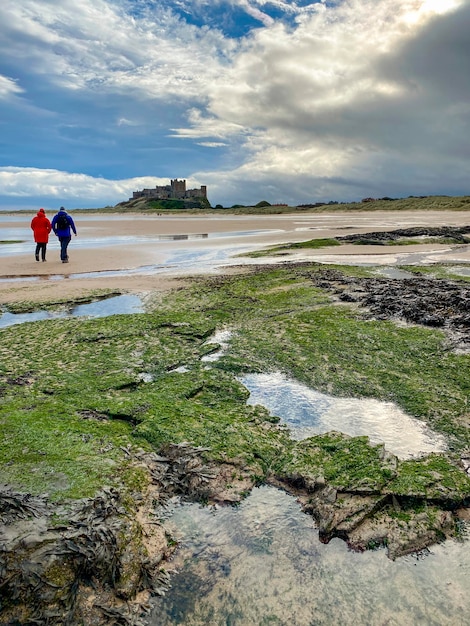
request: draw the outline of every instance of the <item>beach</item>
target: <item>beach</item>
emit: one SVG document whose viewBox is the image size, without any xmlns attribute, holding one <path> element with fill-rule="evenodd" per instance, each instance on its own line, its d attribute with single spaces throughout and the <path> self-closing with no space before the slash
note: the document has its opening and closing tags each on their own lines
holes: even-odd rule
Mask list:
<svg viewBox="0 0 470 626">
<path fill-rule="evenodd" d="M 470 263 L 470 246 L 453 246 L 434 243 L 404 246 L 346 245 L 316 249 L 293 250 L 279 255 L 256 260 L 237 255 L 285 243 L 292 243 L 314 239 L 421 226 L 465 226 L 469 220 L 466 211 L 458 211 L 334 211 L 321 213 L 302 213 L 260 216 L 247 215 L 191 216 L 99 214 L 82 212 L 73 215 L 78 233 L 77 237 L 73 236 L 69 248 L 70 264 L 60 263 L 58 239 L 52 234 L 49 241 L 46 264 L 34 260 L 34 244 L 30 227 L 31 214 L 0 215 L 1 240 L 19 242 L 14 244 L 3 243 L 0 247 L 0 304 L 22 301 L 44 301 L 76 297 L 97 290 L 107 289 L 135 293 L 162 291 L 180 286 L 193 276 L 206 273 L 226 273 L 237 271 L 249 263 L 288 262 L 292 260 L 311 260 L 335 264 L 396 265 L 410 263 Z"/>
</svg>

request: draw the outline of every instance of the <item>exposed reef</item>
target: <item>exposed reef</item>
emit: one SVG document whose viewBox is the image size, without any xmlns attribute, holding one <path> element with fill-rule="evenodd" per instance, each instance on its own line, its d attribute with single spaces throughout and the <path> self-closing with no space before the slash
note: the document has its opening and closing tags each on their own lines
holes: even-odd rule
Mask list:
<svg viewBox="0 0 470 626">
<path fill-rule="evenodd" d="M 235 505 L 258 484 L 272 484 L 296 496 L 305 512 L 315 517 L 322 542 L 339 536 L 355 551 L 385 546 L 391 560 L 458 534 L 461 520 L 469 520 L 470 462 L 468 407 L 468 365 L 470 292 L 466 281 L 429 278 L 423 275 L 398 280 L 354 273 L 310 263 L 297 263 L 287 266 L 253 267 L 244 275 L 195 280 L 192 289 L 176 291 L 149 314 L 113 317 L 108 320 L 49 320 L 2 331 L 0 385 L 5 462 L 1 476 L 9 484 L 0 489 L 0 624 L 86 624 L 92 626 L 145 624 L 149 596 L 167 592 L 175 540 L 164 531 L 159 510 L 174 496 L 206 504 Z M 365 437 L 351 437 L 335 431 L 296 442 L 264 407 L 247 406 L 248 391 L 235 378 L 243 371 L 265 372 L 273 366 L 314 388 L 337 394 L 399 401 L 402 407 L 448 436 L 449 451 L 403 462 Z M 218 328 L 228 326 L 235 329 L 230 349 L 213 364 L 201 361 L 219 347 L 209 339 Z M 48 339 L 39 358 L 34 347 L 46 330 Z M 47 489 L 53 496 L 38 493 Z"/>
</svg>

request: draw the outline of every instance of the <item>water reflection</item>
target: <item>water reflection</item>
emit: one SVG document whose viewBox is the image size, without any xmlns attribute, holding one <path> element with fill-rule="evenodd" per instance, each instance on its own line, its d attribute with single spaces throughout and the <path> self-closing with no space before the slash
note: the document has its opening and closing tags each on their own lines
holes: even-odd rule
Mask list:
<svg viewBox="0 0 470 626">
<path fill-rule="evenodd" d="M 266 407 L 272 415 L 279 416 L 289 427 L 293 438 L 298 440 L 322 433 L 334 430 L 353 436 L 368 436 L 373 444 L 384 443 L 387 450 L 403 459 L 430 453 L 444 451 L 446 447 L 445 439 L 440 435 L 430 430 L 425 424 L 403 413 L 399 407 L 393 403 L 370 399 L 336 398 L 311 389 L 295 381 L 287 379 L 283 374 L 276 372 L 269 374 L 254 374 L 246 375 L 240 379 L 242 383 L 250 392 L 248 404 L 260 404 Z"/>
<path fill-rule="evenodd" d="M 49 319 L 72 317 L 104 317 L 119 314 L 124 314 L 139 313 L 144 311 L 141 299 L 135 295 L 121 295 L 73 306 L 69 309 L 47 311 L 43 310 L 26 313 L 17 314 L 6 312 L 0 313 L 0 328 L 4 328 L 10 326 L 24 323 Z"/>
<path fill-rule="evenodd" d="M 102 246 L 109 246 L 136 245 L 153 243 L 157 244 L 172 241 L 194 241 L 210 239 L 216 241 L 220 239 L 235 238 L 242 238 L 283 232 L 278 229 L 253 229 L 251 230 L 229 231 L 206 233 L 173 234 L 165 235 L 122 235 L 106 236 L 92 235 L 81 232 L 80 237 L 72 239 L 74 248 L 85 249 L 93 249 Z M 5 228 L 2 232 L 2 239 L 17 242 L 0 245 L 0 257 L 30 253 L 33 257 L 34 247 L 31 232 L 28 225 L 27 235 L 25 238 L 25 229 L 19 228 Z M 48 250 L 49 254 L 59 254 L 59 244 L 55 238 L 51 238 Z"/>
<path fill-rule="evenodd" d="M 75 306 L 72 310 L 71 315 L 74 316 L 102 317 L 119 314 L 125 314 L 140 313 L 144 311 L 143 305 L 140 296 L 130 295 L 121 295 Z"/>
<path fill-rule="evenodd" d="M 188 250 L 184 249 L 171 251 L 166 259 L 162 263 L 123 269 L 64 274 L 34 275 L 17 277 L 5 275 L 0 277 L 0 282 L 38 282 L 42 280 L 49 280 L 54 281 L 66 279 L 103 278 L 111 277 L 160 274 L 176 274 L 180 275 L 209 272 L 216 272 L 220 268 L 233 262 L 229 259 L 232 255 L 239 254 L 247 250 L 246 246 L 238 245 L 230 248 L 226 247 L 222 249 L 213 248 Z M 250 263 L 255 263 L 257 259 L 252 259 Z"/>
<path fill-rule="evenodd" d="M 244 626 L 273 624 L 295 626 L 334 625 L 340 624 L 368 626 L 425 624 L 429 626 L 463 625 L 470 614 L 470 544 L 450 541 L 434 547 L 425 558 L 407 557 L 392 561 L 387 558 L 384 550 L 359 554 L 350 552 L 343 541 L 334 538 L 327 546 L 320 543 L 311 517 L 301 512 L 293 497 L 270 487 L 259 487 L 239 507 L 214 510 L 192 504 L 176 508 L 170 521 L 182 543 L 172 565 L 175 571 L 171 588 L 166 597 L 154 600 L 149 626 L 168 626 L 180 624 L 187 626 Z"/>
</svg>

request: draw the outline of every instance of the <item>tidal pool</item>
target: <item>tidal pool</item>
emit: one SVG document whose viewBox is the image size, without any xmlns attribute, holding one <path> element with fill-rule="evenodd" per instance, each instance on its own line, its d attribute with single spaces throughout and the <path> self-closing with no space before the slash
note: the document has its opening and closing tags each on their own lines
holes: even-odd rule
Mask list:
<svg viewBox="0 0 470 626">
<path fill-rule="evenodd" d="M 240 381 L 250 392 L 248 404 L 259 404 L 265 406 L 271 414 L 280 417 L 289 428 L 293 438 L 298 440 L 330 431 L 338 431 L 353 436 L 368 436 L 373 444 L 384 443 L 387 450 L 402 459 L 420 456 L 434 452 L 440 452 L 446 450 L 446 440 L 439 434 L 434 432 L 423 423 L 407 415 L 394 403 L 370 399 L 338 398 L 321 393 L 293 380 L 288 380 L 280 371 L 268 374 L 251 374 L 241 377 Z"/>
<path fill-rule="evenodd" d="M 165 597 L 152 600 L 152 610 L 147 622 L 148 626 L 167 626 L 181 624 L 188 626 L 256 626 L 260 625 L 307 626 L 323 625 L 412 626 L 464 626 L 470 614 L 470 542 L 447 541 L 419 554 L 390 561 L 383 550 L 353 553 L 341 539 L 334 539 L 327 545 L 320 543 L 313 519 L 302 512 L 293 497 L 272 487 L 259 487 L 238 506 L 214 509 L 188 504 L 176 507 L 166 525 L 181 543 L 170 566 L 173 570 L 171 587 Z"/>
<path fill-rule="evenodd" d="M 202 249 L 182 250 L 176 250 L 169 252 L 167 258 L 160 263 L 116 270 L 100 270 L 88 272 L 84 272 L 57 274 L 20 276 L 0 276 L 0 281 L 6 283 L 31 282 L 85 279 L 90 278 L 102 278 L 137 275 L 167 274 L 190 275 L 196 273 L 206 273 L 217 272 L 220 268 L 232 264 L 231 257 L 248 250 L 248 246 L 238 245 L 221 249 L 212 247 Z M 254 264 L 257 259 L 250 259 L 242 263 L 249 264 Z"/>
<path fill-rule="evenodd" d="M 466 277 L 470 277 L 470 266 L 465 267 L 461 266 L 462 267 L 451 268 L 452 272 L 458 275 Z"/>
<path fill-rule="evenodd" d="M 393 279 L 399 279 L 412 278 L 416 276 L 412 273 L 395 267 L 384 267 L 378 269 L 377 273 L 382 276 Z"/>
<path fill-rule="evenodd" d="M 103 317 L 118 314 L 126 314 L 143 312 L 143 307 L 141 299 L 137 296 L 133 295 L 120 295 L 74 306 L 65 310 L 54 310 L 48 311 L 42 310 L 18 314 L 7 312 L 0 313 L 0 328 L 4 328 L 12 325 L 48 319 L 72 317 Z"/>
</svg>

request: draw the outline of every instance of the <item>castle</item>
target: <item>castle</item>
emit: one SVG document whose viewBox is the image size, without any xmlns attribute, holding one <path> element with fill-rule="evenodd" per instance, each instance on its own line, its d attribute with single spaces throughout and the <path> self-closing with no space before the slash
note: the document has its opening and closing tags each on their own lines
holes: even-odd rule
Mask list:
<svg viewBox="0 0 470 626">
<path fill-rule="evenodd" d="M 185 200 L 198 199 L 202 198 L 207 199 L 207 187 L 202 185 L 200 189 L 186 189 L 186 180 L 181 180 L 175 179 L 170 181 L 170 185 L 161 186 L 157 186 L 154 188 L 133 192 L 133 196 L 128 200 L 132 200 L 140 198 L 159 199 L 178 199 Z"/>
</svg>

